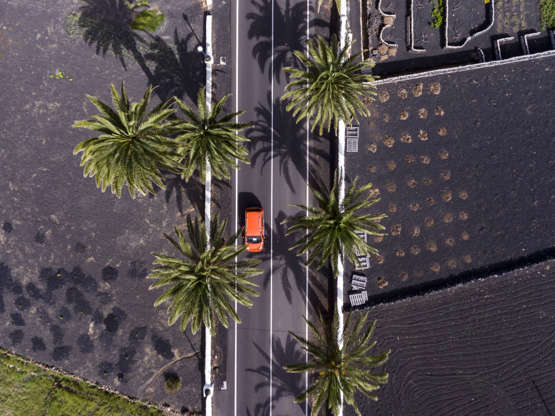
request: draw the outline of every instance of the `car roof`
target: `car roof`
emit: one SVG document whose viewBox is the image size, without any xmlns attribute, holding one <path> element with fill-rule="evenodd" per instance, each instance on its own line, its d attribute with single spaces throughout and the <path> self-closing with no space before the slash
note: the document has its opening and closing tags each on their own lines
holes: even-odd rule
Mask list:
<svg viewBox="0 0 555 416">
<path fill-rule="evenodd" d="M 247 236 L 258 236 L 262 233 L 261 224 L 261 220 L 263 212 L 262 208 L 255 208 L 254 210 L 249 208 L 246 212 L 245 226 L 246 230 L 245 231 Z"/>
</svg>

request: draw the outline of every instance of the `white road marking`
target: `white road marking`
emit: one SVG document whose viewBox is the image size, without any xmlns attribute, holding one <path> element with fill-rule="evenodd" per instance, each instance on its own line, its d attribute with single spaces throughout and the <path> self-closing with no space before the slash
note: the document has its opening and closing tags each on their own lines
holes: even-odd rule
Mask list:
<svg viewBox="0 0 555 416">
<path fill-rule="evenodd" d="M 270 172 L 271 176 L 270 187 L 270 295 L 270 335 L 269 339 L 270 353 L 270 416 L 272 416 L 273 382 L 273 350 L 272 346 L 273 336 L 273 217 L 274 155 L 274 14 L 275 0 L 273 0 L 271 14 L 272 21 L 271 28 L 272 35 L 271 44 L 271 58 L 270 62 L 271 84 L 271 128 L 270 135 L 271 145 Z M 238 102 L 239 90 L 239 56 L 238 52 L 239 46 L 239 5 L 240 1 L 236 1 L 235 16 L 236 23 L 235 42 L 235 112 L 240 111 Z M 233 415 L 237 416 L 237 373 L 238 337 L 237 335 L 238 325 L 235 321 L 234 326 L 234 377 L 233 388 L 234 392 L 233 407 Z M 307 119 L 306 124 L 306 134 L 307 146 L 306 161 L 307 165 L 306 174 L 306 192 L 305 194 L 307 206 L 309 205 L 309 173 L 310 169 L 309 158 L 310 151 L 309 142 L 310 135 L 309 128 L 309 122 Z M 236 157 L 235 166 L 235 230 L 238 230 L 238 177 L 239 161 Z M 305 274 L 306 279 L 305 286 L 305 317 L 308 318 L 308 290 L 309 268 L 305 267 Z M 306 35 L 308 41 L 310 28 L 309 26 L 310 6 L 310 0 L 307 0 L 307 28 Z M 308 388 L 308 373 L 305 373 L 305 388 Z M 305 322 L 305 337 L 308 338 L 308 324 Z M 305 415 L 308 415 L 308 400 L 305 404 Z M 236 299 L 233 305 L 237 313 L 238 304 Z M 307 351 L 305 354 L 305 361 L 309 360 Z M 235 247 L 239 246 L 236 239 Z M 236 121 L 238 124 L 239 120 L 237 115 Z M 306 50 L 308 55 L 308 45 Z"/>
<path fill-rule="evenodd" d="M 270 272 L 270 342 L 269 346 L 270 350 L 270 409 L 269 416 L 272 416 L 273 382 L 273 350 L 272 346 L 273 330 L 273 221 L 274 217 L 273 212 L 273 197 L 274 175 L 274 165 L 273 161 L 274 157 L 274 12 L 275 0 L 273 0 L 272 3 L 271 16 L 272 20 L 271 27 L 272 38 L 271 43 L 271 59 L 270 63 L 271 85 L 271 130 L 270 134 L 271 146 L 271 159 L 270 172 L 271 176 L 270 187 L 271 192 L 270 197 Z"/>
<path fill-rule="evenodd" d="M 306 120 L 306 144 L 307 148 L 306 157 L 306 205 L 307 209 L 305 215 L 308 216 L 309 198 L 309 192 L 310 180 L 309 176 L 310 168 L 310 161 L 309 157 L 310 153 L 310 130 L 309 132 L 310 125 L 308 117 Z M 305 339 L 308 339 L 308 330 L 309 308 L 308 304 L 309 294 L 309 266 L 305 266 L 306 273 L 305 278 Z M 308 41 L 310 37 L 310 26 L 309 22 L 310 12 L 310 0 L 307 0 L 306 5 L 307 5 L 306 14 L 306 42 L 307 40 L 306 49 L 306 56 L 310 55 L 309 54 Z M 307 390 L 309 385 L 309 376 L 308 372 L 305 372 L 305 390 Z M 305 402 L 305 416 L 308 416 L 308 399 Z M 308 351 L 305 351 L 305 363 L 308 363 Z M 306 254 L 306 261 L 308 261 L 308 251 Z M 308 228 L 305 233 L 308 235 Z"/>
<path fill-rule="evenodd" d="M 343 205 L 345 193 L 345 153 L 345 121 L 340 119 L 338 124 L 338 158 L 339 180 L 339 202 L 340 210 L 343 211 Z M 344 321 L 342 309 L 343 303 L 343 291 L 344 267 L 343 258 L 340 254 L 338 257 L 337 278 L 337 288 L 336 307 L 338 315 L 338 347 L 342 351 L 344 343 L 343 337 L 344 327 Z M 347 2 L 340 2 L 340 48 L 342 49 L 346 46 L 347 26 L 347 17 L 348 7 Z M 343 416 L 343 404 L 344 398 L 343 391 L 340 389 L 340 406 L 338 416 Z"/>
<path fill-rule="evenodd" d="M 237 0 L 236 3 L 236 21 L 235 44 L 235 112 L 239 112 L 238 105 L 238 88 L 239 78 L 238 80 L 239 66 L 238 50 L 239 44 L 239 1 Z M 234 394 L 233 401 L 234 416 L 237 416 L 237 332 L 238 326 L 237 322 L 234 322 L 234 367 L 233 390 Z M 238 183 L 239 161 L 236 157 L 235 162 L 236 167 L 235 172 L 235 217 L 234 232 L 236 232 L 238 228 Z M 235 298 L 234 309 L 237 314 L 238 307 L 237 300 Z M 237 250 L 238 244 L 237 238 L 235 241 L 235 247 Z M 236 123 L 239 123 L 239 116 L 236 116 Z M 235 257 L 235 261 L 237 264 L 237 257 Z M 237 265 L 235 271 L 237 274 Z M 234 290 L 237 290 L 236 285 Z"/>
</svg>

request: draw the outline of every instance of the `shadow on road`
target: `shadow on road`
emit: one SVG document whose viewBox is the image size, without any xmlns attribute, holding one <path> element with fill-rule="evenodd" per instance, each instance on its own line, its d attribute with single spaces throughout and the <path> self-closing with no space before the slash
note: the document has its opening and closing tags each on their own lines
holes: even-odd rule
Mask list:
<svg viewBox="0 0 555 416">
<path fill-rule="evenodd" d="M 272 381 L 273 393 L 271 402 L 269 397 L 262 403 L 256 404 L 254 415 L 270 415 L 270 408 L 274 409 L 274 403 L 283 398 L 294 401 L 295 396 L 299 395 L 305 388 L 305 383 L 304 374 L 298 374 L 288 373 L 283 367 L 288 364 L 304 362 L 305 355 L 294 338 L 288 334 L 284 346 L 282 340 L 276 337 L 272 341 Z M 255 343 L 254 346 L 263 358 L 266 364 L 255 368 L 247 369 L 246 371 L 257 374 L 261 376 L 261 381 L 255 385 L 255 392 L 268 389 L 270 385 L 270 356 L 264 349 Z M 304 413 L 305 402 L 297 404 Z"/>
<path fill-rule="evenodd" d="M 304 257 L 297 256 L 296 252 L 288 249 L 295 243 L 297 236 L 285 236 L 287 225 L 281 222 L 286 219 L 286 215 L 281 211 L 277 214 L 272 235 L 274 243 L 274 266 L 273 273 L 275 285 L 281 281 L 282 288 L 288 303 L 293 305 L 293 295 L 304 299 L 307 293 L 306 280 L 306 269 L 303 262 Z M 327 292 L 333 288 L 334 282 L 329 282 L 326 276 L 331 275 L 329 271 L 317 271 L 309 269 L 308 299 L 309 305 L 309 314 L 320 313 L 326 313 L 328 304 L 334 295 Z M 263 253 L 258 253 L 254 256 L 264 262 L 270 262 L 270 235 L 268 235 L 270 227 L 265 224 L 267 245 Z M 266 290 L 270 282 L 270 273 L 265 273 L 261 286 Z"/>
<path fill-rule="evenodd" d="M 287 218 L 284 212 L 282 210 L 277 214 L 274 226 L 274 233 L 273 238 L 275 243 L 274 248 L 274 275 L 280 279 L 287 300 L 291 305 L 293 300 L 292 293 L 294 287 L 303 299 L 306 295 L 306 269 L 303 262 L 303 257 L 297 256 L 296 252 L 290 249 L 294 244 L 296 240 L 295 235 L 286 236 L 287 225 L 281 223 Z M 266 275 L 263 283 L 265 288 L 268 285 L 270 276 Z"/>
<path fill-rule="evenodd" d="M 277 159 L 279 166 L 279 174 L 285 178 L 291 192 L 295 192 L 291 171 L 293 167 L 302 178 L 306 176 L 306 160 L 307 146 L 305 122 L 296 123 L 294 118 L 285 109 L 286 104 L 278 98 L 274 100 L 273 124 L 280 127 L 274 129 L 274 142 L 272 154 L 272 138 L 270 134 L 272 124 L 271 99 L 268 93 L 266 106 L 259 104 L 256 109 L 257 121 L 254 127 L 248 131 L 248 137 L 252 140 L 250 150 L 252 155 L 251 165 L 257 168 L 257 162 L 261 162 L 259 166 L 260 172 L 273 159 Z M 321 160 L 325 160 L 329 156 L 322 149 L 320 145 L 322 138 L 311 133 L 309 163 L 317 168 Z"/>
<path fill-rule="evenodd" d="M 250 207 L 260 207 L 264 208 L 258 198 L 254 193 L 250 192 L 239 192 L 238 197 L 238 219 L 239 223 L 238 224 L 239 228 L 245 226 L 245 210 Z M 265 225 L 266 229 L 269 228 Z"/>
<path fill-rule="evenodd" d="M 266 64 L 270 61 L 272 48 L 272 27 L 279 29 L 273 32 L 274 62 L 273 74 L 280 83 L 283 66 L 296 66 L 298 62 L 292 51 L 305 49 L 307 22 L 306 15 L 307 11 L 306 2 L 299 2 L 291 6 L 291 2 L 287 0 L 284 9 L 274 3 L 274 25 L 272 26 L 272 0 L 253 0 L 252 4 L 258 9 L 257 13 L 247 13 L 247 20 L 251 21 L 248 33 L 249 40 L 254 38 L 258 41 L 252 50 L 252 56 L 257 59 L 261 71 L 265 70 Z M 328 27 L 328 23 L 318 17 L 310 21 L 309 26 Z M 314 13 L 313 7 L 310 7 L 310 14 Z"/>
</svg>

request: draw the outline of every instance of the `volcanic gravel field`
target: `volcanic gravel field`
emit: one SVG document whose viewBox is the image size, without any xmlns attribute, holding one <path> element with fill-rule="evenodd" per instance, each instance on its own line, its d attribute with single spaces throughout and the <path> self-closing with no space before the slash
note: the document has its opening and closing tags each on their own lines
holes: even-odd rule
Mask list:
<svg viewBox="0 0 555 416">
<path fill-rule="evenodd" d="M 389 372 L 390 382 L 378 391 L 379 401 L 374 402 L 360 395 L 357 400 L 363 415 L 389 416 L 513 416 L 552 415 L 555 409 L 555 291 L 555 259 L 525 268 L 435 293 L 375 307 L 369 310 L 371 317 L 378 319 L 374 338 L 378 343 L 374 350 L 379 353 L 391 347 L 392 352 L 389 361 L 380 369 Z M 353 411 L 346 407 L 345 415 L 354 415 Z"/>
<path fill-rule="evenodd" d="M 440 285 L 451 279 L 470 278 L 530 262 L 538 256 L 552 255 L 554 245 L 554 182 L 555 118 L 550 100 L 555 89 L 555 56 L 530 61 L 402 82 L 387 83 L 378 87 L 378 99 L 371 106 L 372 116 L 361 122 L 359 152 L 346 154 L 346 173 L 351 178 L 359 175 L 361 183 L 373 182 L 381 201 L 373 207 L 373 212 L 386 212 L 389 217 L 384 221 L 388 235 L 368 239 L 380 252 L 381 256 L 372 258 L 372 268 L 365 272 L 369 278 L 368 291 L 372 300 L 382 300 L 389 296 L 407 296 L 431 285 Z M 345 279 L 345 292 L 350 289 L 349 279 Z"/>
<path fill-rule="evenodd" d="M 164 98 L 174 94 L 187 100 L 194 96 L 204 81 L 203 55 L 196 51 L 195 34 L 202 38 L 203 12 L 200 2 L 163 1 L 158 5 L 167 18 L 157 33 L 136 32 L 131 38 L 124 29 L 129 23 L 129 13 L 121 1 L 89 0 L 86 4 L 70 0 L 5 0 L 0 2 L 0 99 L 2 103 L 0 146 L 0 296 L 0 345 L 16 353 L 108 386 L 129 395 L 171 405 L 176 411 L 201 408 L 202 362 L 200 355 L 179 362 L 165 371 L 179 374 L 182 388 L 173 396 L 164 390 L 164 372 L 149 385 L 145 384 L 157 370 L 174 359 L 200 349 L 200 336 L 168 327 L 166 309 L 153 307 L 154 301 L 163 291 L 148 291 L 149 282 L 145 279 L 153 260 L 152 252 L 173 253 L 171 246 L 161 235 L 184 223 L 184 216 L 193 212 L 192 203 L 202 205 L 202 187 L 194 183 L 187 185 L 177 177 L 168 177 L 168 188 L 154 195 L 131 200 L 125 190 L 121 199 L 96 189 L 94 179 L 84 178 L 78 157 L 72 155 L 74 146 L 94 133 L 70 127 L 74 120 L 85 119 L 98 112 L 84 95 L 90 94 L 110 103 L 110 82 L 118 86 L 125 80 L 130 100 L 139 100 L 150 82 L 158 86 L 157 95 Z"/>
</svg>

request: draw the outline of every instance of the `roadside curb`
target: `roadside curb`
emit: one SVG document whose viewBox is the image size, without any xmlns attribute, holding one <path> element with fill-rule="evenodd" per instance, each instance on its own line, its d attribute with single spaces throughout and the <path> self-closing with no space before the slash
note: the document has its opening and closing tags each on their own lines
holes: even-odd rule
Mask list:
<svg viewBox="0 0 555 416">
<path fill-rule="evenodd" d="M 207 110 L 211 112 L 212 90 L 212 65 L 213 61 L 212 40 L 212 0 L 206 0 L 205 25 L 205 57 L 206 71 L 205 88 Z M 212 369 L 212 341 L 211 328 L 204 327 L 205 346 L 204 363 L 204 377 L 205 383 L 203 387 L 203 396 L 205 399 L 205 416 L 212 416 L 212 398 L 213 394 Z M 208 247 L 210 247 L 210 243 L 209 239 L 210 233 L 211 211 L 211 169 L 209 161 L 207 156 L 206 161 L 205 203 L 204 221 L 207 235 Z"/>
<path fill-rule="evenodd" d="M 343 306 L 344 262 L 340 253 L 338 260 L 336 283 L 336 307 L 334 308 L 337 312 L 338 318 L 337 335 L 339 350 L 343 349 L 344 318 L 342 312 Z M 346 128 L 345 121 L 340 119 L 338 129 L 338 162 L 339 202 L 340 210 L 343 211 L 343 205 L 345 193 L 345 144 Z M 348 1 L 344 0 L 340 2 L 340 8 L 339 12 L 340 18 L 340 43 L 339 48 L 342 49 L 345 47 L 347 39 L 348 13 Z M 344 398 L 342 390 L 340 396 L 341 404 L 338 416 L 343 416 L 343 406 Z"/>
</svg>

